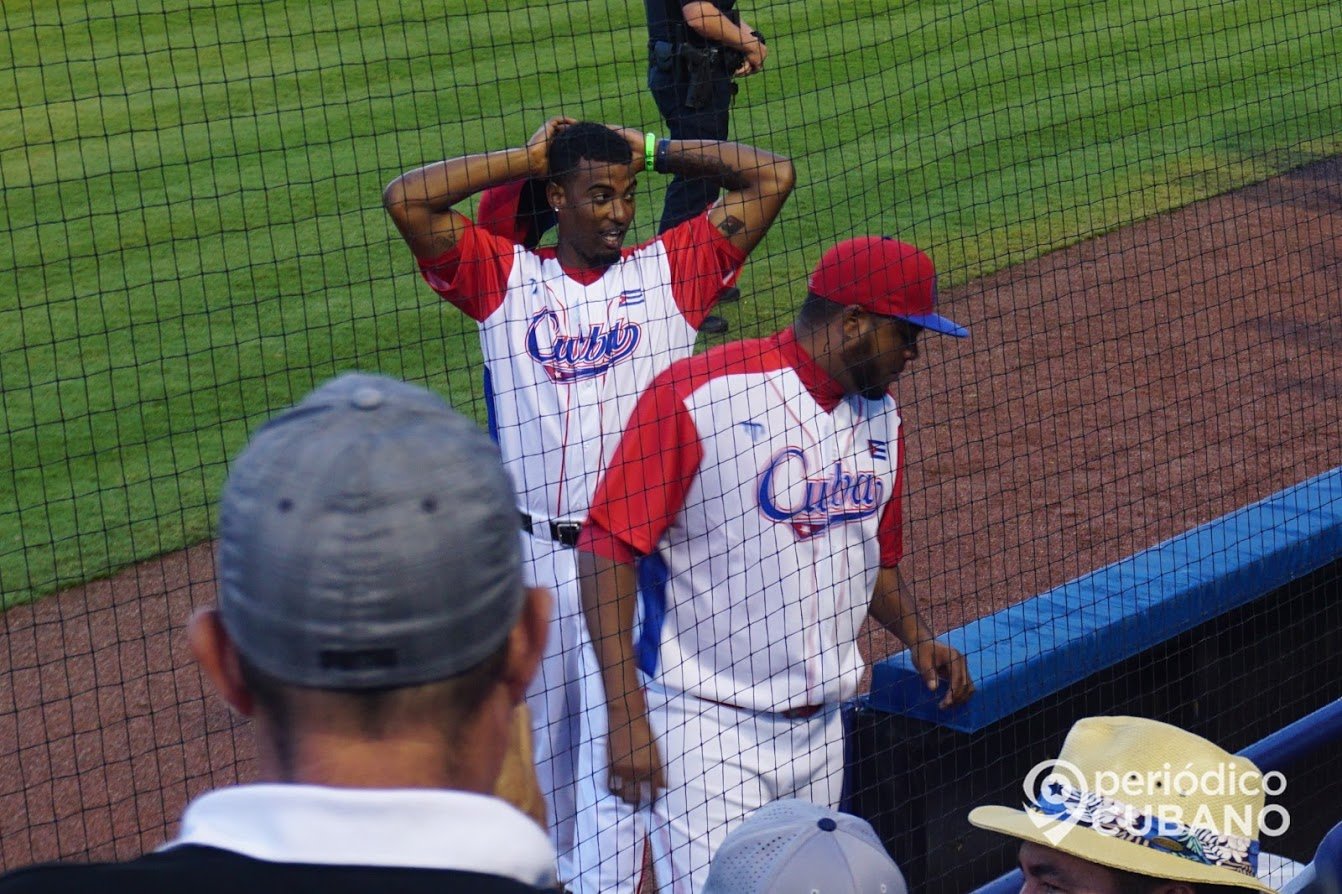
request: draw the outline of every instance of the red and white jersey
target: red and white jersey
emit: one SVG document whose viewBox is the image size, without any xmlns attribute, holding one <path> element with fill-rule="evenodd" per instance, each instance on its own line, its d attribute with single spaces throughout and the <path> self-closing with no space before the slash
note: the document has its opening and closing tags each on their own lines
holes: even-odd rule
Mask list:
<svg viewBox="0 0 1342 894">
<path fill-rule="evenodd" d="M 639 665 L 659 685 L 709 700 L 770 712 L 839 701 L 854 695 L 863 668 L 855 637 L 867 613 L 880 567 L 897 565 L 902 553 L 900 497 L 903 462 L 901 420 L 893 398 L 844 397 L 841 387 L 806 354 L 789 328 L 769 339 L 739 341 L 675 364 L 659 376 L 640 399 L 597 490 L 579 546 L 627 563 L 641 554 Z"/>
<path fill-rule="evenodd" d="M 432 261 L 420 261 L 422 276 L 436 292 L 478 322 L 484 361 L 484 385 L 491 434 L 495 437 L 526 512 L 543 518 L 583 520 L 598 475 L 642 389 L 669 364 L 692 353 L 697 330 L 725 286 L 736 280 L 746 256 L 710 224 L 705 213 L 637 247 L 625 250 L 620 261 L 603 270 L 564 270 L 551 248 L 530 251 L 479 226 L 469 225 L 453 249 Z"/>
</svg>

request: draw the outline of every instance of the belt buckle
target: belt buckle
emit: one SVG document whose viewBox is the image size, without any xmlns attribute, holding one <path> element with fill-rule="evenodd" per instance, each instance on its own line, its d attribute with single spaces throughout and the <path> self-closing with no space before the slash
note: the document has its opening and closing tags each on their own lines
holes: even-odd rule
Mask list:
<svg viewBox="0 0 1342 894">
<path fill-rule="evenodd" d="M 551 522 L 550 524 L 552 539 L 566 547 L 575 547 L 578 540 L 583 526 L 580 522 Z"/>
</svg>

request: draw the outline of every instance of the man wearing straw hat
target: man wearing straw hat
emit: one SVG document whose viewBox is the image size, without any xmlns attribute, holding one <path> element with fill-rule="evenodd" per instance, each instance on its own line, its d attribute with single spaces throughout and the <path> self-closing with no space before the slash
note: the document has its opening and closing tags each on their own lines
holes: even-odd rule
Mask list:
<svg viewBox="0 0 1342 894">
<path fill-rule="evenodd" d="M 1203 738 L 1162 722 L 1136 717 L 1093 717 L 1080 720 L 1070 730 L 1058 759 L 1037 764 L 1025 780 L 1027 800 L 1023 810 L 1000 806 L 979 806 L 968 815 L 973 825 L 1020 839 L 1019 864 L 1025 880 L 1021 892 L 1065 892 L 1069 894 L 1201 894 L 1253 890 L 1271 893 L 1274 889 L 1261 881 L 1259 829 L 1272 827 L 1271 811 L 1283 812 L 1279 806 L 1265 806 L 1265 792 L 1283 791 L 1281 773 L 1263 773 L 1248 759 L 1227 752 Z"/>
</svg>

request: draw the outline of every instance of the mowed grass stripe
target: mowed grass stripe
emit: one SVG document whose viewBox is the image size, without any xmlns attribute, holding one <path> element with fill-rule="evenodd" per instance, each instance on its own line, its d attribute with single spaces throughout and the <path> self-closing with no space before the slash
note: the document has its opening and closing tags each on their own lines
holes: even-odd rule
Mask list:
<svg viewBox="0 0 1342 894">
<path fill-rule="evenodd" d="M 0 585 L 8 605 L 206 537 L 226 461 L 260 420 L 338 369 L 374 368 L 429 384 L 481 419 L 474 327 L 422 287 L 378 204 L 383 184 L 401 170 L 448 155 L 519 143 L 552 112 L 661 129 L 646 89 L 641 7 L 621 2 L 514 5 L 406 2 L 216 2 L 104 2 L 5 3 L 0 19 L 0 177 L 7 237 L 0 240 L 0 464 Z M 948 282 L 959 282 L 1338 151 L 1342 132 L 1342 9 L 1319 2 L 955 3 L 947 2 L 814 4 L 794 0 L 745 10 L 770 39 L 769 70 L 743 83 L 732 132 L 795 158 L 800 187 L 743 277 L 748 301 L 728 309 L 736 336 L 764 332 L 787 318 L 820 244 L 858 231 L 894 232 L 930 248 Z M 645 177 L 635 238 L 651 237 L 661 201 L 661 178 Z"/>
</svg>

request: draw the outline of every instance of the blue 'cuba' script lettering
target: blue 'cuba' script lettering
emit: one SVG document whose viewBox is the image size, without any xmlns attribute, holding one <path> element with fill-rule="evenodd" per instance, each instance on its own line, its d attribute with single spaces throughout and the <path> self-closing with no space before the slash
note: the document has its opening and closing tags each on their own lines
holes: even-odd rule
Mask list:
<svg viewBox="0 0 1342 894">
<path fill-rule="evenodd" d="M 821 474 L 811 476 L 806 454 L 801 448 L 788 447 L 773 456 L 757 478 L 758 503 L 763 514 L 772 521 L 790 525 L 798 539 L 807 539 L 818 534 L 831 525 L 869 518 L 882 506 L 885 483 L 873 472 L 853 472 L 845 470 L 839 460 Z"/>
<path fill-rule="evenodd" d="M 526 350 L 532 358 L 543 366 L 552 382 L 568 382 L 600 375 L 634 353 L 641 339 L 641 328 L 638 323 L 620 319 L 607 326 L 599 323 L 588 327 L 586 332 L 575 335 L 564 334 L 560 326 L 558 315 L 547 307 L 533 315 L 526 337 Z"/>
</svg>

